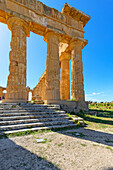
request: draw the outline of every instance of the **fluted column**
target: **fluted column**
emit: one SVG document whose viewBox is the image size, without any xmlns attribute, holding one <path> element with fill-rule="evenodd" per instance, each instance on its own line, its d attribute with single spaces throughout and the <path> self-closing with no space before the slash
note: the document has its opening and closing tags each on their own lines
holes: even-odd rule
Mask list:
<svg viewBox="0 0 113 170">
<path fill-rule="evenodd" d="M 60 79 L 59 58 L 59 37 L 53 32 L 47 32 L 44 38 L 44 39 L 47 43 L 47 52 L 46 69 L 46 78 L 45 82 L 46 86 L 45 95 L 45 101 L 46 99 L 48 104 L 50 100 L 50 104 L 53 100 L 53 102 L 56 100 L 60 100 Z"/>
<path fill-rule="evenodd" d="M 85 99 L 84 93 L 83 72 L 82 54 L 83 42 L 79 40 L 74 40 L 76 41 L 72 41 L 70 45 L 71 49 L 71 98 L 76 100 L 77 101 L 84 101 Z"/>
<path fill-rule="evenodd" d="M 60 96 L 61 100 L 66 100 L 70 99 L 70 77 L 69 66 L 69 62 L 71 54 L 67 52 L 63 52 L 63 54 L 62 52 L 60 57 L 61 67 L 61 72 L 60 87 Z"/>
<path fill-rule="evenodd" d="M 7 84 L 7 91 L 6 100 L 14 100 L 12 101 L 21 100 L 27 100 L 26 82 L 26 38 L 29 34 L 29 27 L 27 23 L 23 20 L 16 17 L 10 17 L 7 22 L 8 26 L 12 33 L 11 42 L 11 50 L 9 54 L 10 63 L 9 68 L 9 74 Z"/>
</svg>

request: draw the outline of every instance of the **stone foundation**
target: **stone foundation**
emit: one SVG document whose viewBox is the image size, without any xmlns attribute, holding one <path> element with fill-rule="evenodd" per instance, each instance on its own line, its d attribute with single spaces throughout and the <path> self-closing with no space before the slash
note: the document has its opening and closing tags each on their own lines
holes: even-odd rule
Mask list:
<svg viewBox="0 0 113 170">
<path fill-rule="evenodd" d="M 80 110 L 85 111 L 89 111 L 88 104 L 88 102 L 82 101 L 73 101 L 59 100 L 45 100 L 45 102 L 44 100 L 45 104 L 56 104 L 60 105 L 61 109 L 65 110 L 67 112 L 79 112 Z"/>
<path fill-rule="evenodd" d="M 8 99 L 4 99 L 6 100 L 2 100 L 2 103 L 27 103 L 27 100 L 14 100 L 10 99 L 12 100 Z"/>
</svg>

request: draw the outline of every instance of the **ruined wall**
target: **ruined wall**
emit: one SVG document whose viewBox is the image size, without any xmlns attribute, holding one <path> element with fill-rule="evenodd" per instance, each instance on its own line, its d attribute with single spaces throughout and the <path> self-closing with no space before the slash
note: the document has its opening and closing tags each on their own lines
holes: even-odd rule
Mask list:
<svg viewBox="0 0 113 170">
<path fill-rule="evenodd" d="M 6 90 L 6 88 L 0 86 L 0 99 L 5 98 L 6 94 L 7 93 L 3 93 L 4 90 Z"/>
<path fill-rule="evenodd" d="M 4 96 L 3 95 L 3 91 L 4 90 L 0 89 L 0 97 Z"/>
<path fill-rule="evenodd" d="M 37 85 L 33 90 L 33 97 L 35 100 L 35 96 L 38 95 L 42 98 L 40 99 L 43 100 L 45 99 L 45 87 L 46 89 L 45 83 L 46 75 L 46 71 L 45 71 L 42 76 L 41 76 Z"/>
</svg>

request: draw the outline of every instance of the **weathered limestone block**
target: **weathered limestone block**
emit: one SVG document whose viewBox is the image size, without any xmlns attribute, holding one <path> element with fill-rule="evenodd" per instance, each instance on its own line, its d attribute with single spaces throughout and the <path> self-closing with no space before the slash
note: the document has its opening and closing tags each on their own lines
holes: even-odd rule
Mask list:
<svg viewBox="0 0 113 170">
<path fill-rule="evenodd" d="M 40 78 L 38 84 L 37 85 L 33 90 L 33 98 L 36 98 L 36 96 L 40 96 L 41 100 L 45 100 L 45 89 L 46 91 L 45 87 L 46 88 L 45 84 L 46 76 L 46 71 L 45 71 Z"/>
<path fill-rule="evenodd" d="M 6 88 L 0 86 L 0 101 L 1 99 L 5 99 L 5 97 L 6 93 L 3 93 L 4 90 L 6 90 Z"/>
<path fill-rule="evenodd" d="M 42 75 L 40 79 L 39 80 L 38 86 L 37 84 L 38 90 L 39 95 L 43 101 L 44 99 L 45 101 L 45 92 L 46 88 L 45 84 L 46 76 L 46 70 Z"/>
<path fill-rule="evenodd" d="M 60 88 L 60 96 L 61 100 L 66 100 L 70 99 L 70 77 L 69 66 L 69 62 L 71 54 L 68 52 L 69 53 L 65 52 L 64 52 L 60 54 L 62 55 L 60 57 L 61 67 L 61 73 Z"/>
<path fill-rule="evenodd" d="M 45 100 L 60 100 L 60 77 L 59 60 L 59 39 L 58 35 L 53 32 L 47 32 L 44 38 L 44 39 L 47 43 L 47 54 L 46 71 L 46 87 Z"/>
<path fill-rule="evenodd" d="M 9 54 L 10 63 L 9 70 L 10 73 L 9 74 L 7 84 L 7 92 L 6 99 L 9 100 L 27 100 L 26 82 L 26 38 L 29 34 L 29 28 L 28 24 L 24 21 L 18 18 L 14 17 L 10 17 L 7 22 L 9 28 L 12 32 L 11 44 L 11 50 Z"/>
<path fill-rule="evenodd" d="M 82 53 L 83 43 L 85 42 L 78 40 L 74 40 L 76 41 L 71 41 L 70 47 L 72 51 L 71 54 L 71 98 L 76 100 L 77 101 L 84 101 L 85 99 L 84 91 L 83 74 L 83 70 L 82 57 Z"/>
<path fill-rule="evenodd" d="M 59 56 L 61 56 L 61 53 L 65 52 L 67 50 L 68 46 L 68 44 L 67 43 L 63 43 L 61 42 L 59 46 Z"/>
<path fill-rule="evenodd" d="M 4 96 L 3 95 L 3 90 L 0 86 L 0 97 Z"/>
</svg>

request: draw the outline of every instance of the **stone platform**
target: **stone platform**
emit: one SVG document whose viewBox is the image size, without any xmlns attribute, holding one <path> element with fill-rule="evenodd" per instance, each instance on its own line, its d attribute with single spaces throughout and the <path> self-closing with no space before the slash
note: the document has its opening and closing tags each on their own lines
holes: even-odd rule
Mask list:
<svg viewBox="0 0 113 170">
<path fill-rule="evenodd" d="M 88 104 L 88 102 L 82 101 L 77 101 L 63 100 L 45 100 L 45 103 L 48 104 L 56 104 L 60 105 L 61 108 L 67 112 L 79 112 L 81 110 L 85 111 L 89 111 Z"/>
<path fill-rule="evenodd" d="M 5 103 L 6 104 L 11 103 L 9 104 L 14 103 L 27 103 L 27 100 L 17 100 L 13 99 L 15 100 L 4 99 L 4 101 L 3 99 L 1 103 Z"/>
</svg>

